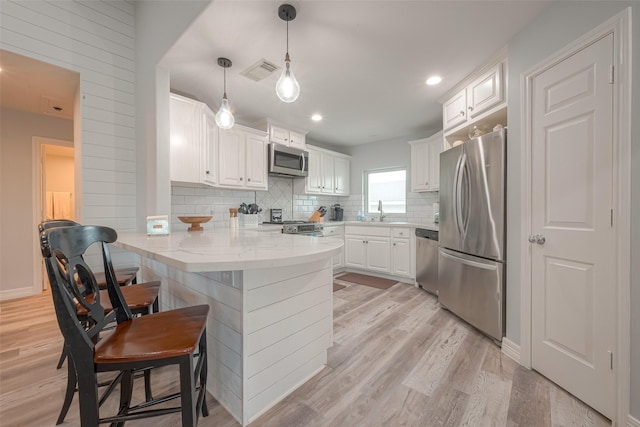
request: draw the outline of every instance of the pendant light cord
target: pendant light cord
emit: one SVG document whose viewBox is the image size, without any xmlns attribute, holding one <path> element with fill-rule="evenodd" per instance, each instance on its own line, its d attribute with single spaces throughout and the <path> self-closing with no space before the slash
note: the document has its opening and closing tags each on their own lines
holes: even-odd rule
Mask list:
<svg viewBox="0 0 640 427">
<path fill-rule="evenodd" d="M 226 67 L 223 67 L 223 98 L 225 98 L 227 97 L 226 92 Z"/>
</svg>

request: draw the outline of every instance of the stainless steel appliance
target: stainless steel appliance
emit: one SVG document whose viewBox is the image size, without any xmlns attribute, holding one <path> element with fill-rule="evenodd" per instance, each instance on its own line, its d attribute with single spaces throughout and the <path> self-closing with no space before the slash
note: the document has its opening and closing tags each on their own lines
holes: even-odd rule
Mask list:
<svg viewBox="0 0 640 427">
<path fill-rule="evenodd" d="M 282 209 L 277 208 L 273 208 L 271 209 L 270 210 L 270 222 L 273 223 L 282 223 Z"/>
<path fill-rule="evenodd" d="M 333 221 L 343 221 L 343 214 L 344 210 L 341 206 L 340 204 L 335 204 L 330 207 L 330 220 Z"/>
<path fill-rule="evenodd" d="M 429 292 L 436 295 L 438 294 L 438 238 L 439 232 L 434 230 L 416 228 L 415 232 L 416 240 L 416 280 L 420 287 Z"/>
<path fill-rule="evenodd" d="M 500 342 L 505 332 L 505 227 L 506 128 L 471 140 L 440 154 L 440 205 L 438 285 L 440 303 L 466 321 Z"/>
<path fill-rule="evenodd" d="M 322 223 L 315 222 L 295 221 L 286 221 L 284 223 L 282 233 L 285 234 L 300 234 L 316 236 L 321 236 L 323 231 L 323 227 Z"/>
<path fill-rule="evenodd" d="M 308 176 L 308 152 L 300 149 L 289 147 L 276 143 L 270 143 L 268 147 L 269 155 L 269 160 L 268 169 L 269 175 L 291 177 L 304 177 Z"/>
</svg>

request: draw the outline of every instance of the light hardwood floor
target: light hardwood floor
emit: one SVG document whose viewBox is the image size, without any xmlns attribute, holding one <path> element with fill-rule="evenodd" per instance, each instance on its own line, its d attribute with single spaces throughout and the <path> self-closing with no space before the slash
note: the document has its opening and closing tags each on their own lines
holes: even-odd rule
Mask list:
<svg viewBox="0 0 640 427">
<path fill-rule="evenodd" d="M 334 346 L 330 349 L 328 366 L 309 381 L 255 421 L 250 426 L 296 427 L 306 426 L 608 426 L 608 420 L 538 374 L 523 368 L 502 354 L 496 345 L 438 305 L 435 298 L 416 288 L 399 282 L 387 291 L 338 281 L 347 287 L 334 293 Z M 40 296 L 0 303 L 0 426 L 53 426 L 64 395 L 66 369 L 55 370 L 62 343 L 49 292 Z M 236 427 L 240 425 L 209 395 L 210 416 L 200 420 L 199 426 Z M 152 376 L 156 395 L 165 390 L 177 390 L 177 371 L 164 369 Z M 177 415 L 126 423 L 132 426 L 176 426 L 180 423 Z M 76 397 L 63 426 L 79 426 Z M 103 411 L 113 411 L 117 393 Z M 141 396 L 142 384 L 137 380 L 136 393 Z"/>
</svg>

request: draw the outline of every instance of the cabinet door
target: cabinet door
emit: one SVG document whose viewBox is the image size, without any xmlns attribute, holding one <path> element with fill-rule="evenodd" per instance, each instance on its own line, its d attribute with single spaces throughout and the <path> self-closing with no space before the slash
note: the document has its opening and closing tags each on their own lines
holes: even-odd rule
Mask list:
<svg viewBox="0 0 640 427">
<path fill-rule="evenodd" d="M 495 106 L 504 101 L 502 71 L 503 63 L 499 63 L 473 82 L 468 88 L 468 114 L 470 118 L 474 118 L 485 112 Z"/>
<path fill-rule="evenodd" d="M 390 239 L 382 237 L 370 237 L 368 236 L 366 240 L 367 254 L 367 267 L 369 270 L 383 272 L 390 272 Z"/>
<path fill-rule="evenodd" d="M 443 142 L 439 140 L 436 140 L 429 143 L 428 147 L 429 151 L 428 155 L 429 159 L 428 168 L 428 189 L 431 191 L 435 191 L 439 190 L 439 181 L 440 159 L 440 154 L 443 149 Z"/>
<path fill-rule="evenodd" d="M 232 130 L 224 130 L 220 129 L 218 142 L 219 162 L 219 177 L 218 181 L 220 185 L 241 187 L 244 186 L 245 165 L 244 142 L 244 136 L 239 132 Z"/>
<path fill-rule="evenodd" d="M 334 176 L 335 194 L 344 196 L 350 194 L 350 163 L 349 159 L 341 157 L 334 157 Z"/>
<path fill-rule="evenodd" d="M 412 143 L 411 148 L 411 188 L 412 192 L 417 192 L 428 191 L 430 187 L 429 164 L 429 144 L 426 142 Z"/>
<path fill-rule="evenodd" d="M 269 127 L 269 138 L 270 142 L 273 142 L 285 145 L 289 145 L 289 131 L 282 127 L 276 125 L 270 124 Z"/>
<path fill-rule="evenodd" d="M 178 96 L 170 95 L 170 179 L 174 181 L 196 183 L 201 183 L 201 169 L 203 158 L 202 135 L 202 103 Z"/>
<path fill-rule="evenodd" d="M 205 163 L 204 168 L 203 181 L 208 184 L 217 184 L 217 174 L 218 168 L 217 164 L 218 160 L 217 148 L 218 132 L 218 128 L 215 122 L 215 117 L 212 111 L 207 107 L 205 107 L 205 112 L 203 115 L 203 127 L 205 155 L 204 157 Z"/>
<path fill-rule="evenodd" d="M 347 235 L 345 238 L 344 252 L 345 250 L 345 266 L 348 266 L 366 269 L 367 264 L 366 237 L 358 235 Z"/>
<path fill-rule="evenodd" d="M 443 104 L 443 125 L 445 130 L 452 128 L 466 121 L 467 117 L 467 93 L 465 88 Z"/>
<path fill-rule="evenodd" d="M 306 146 L 305 141 L 305 134 L 293 131 L 289 131 L 289 146 L 294 147 L 300 149 L 305 149 Z"/>
<path fill-rule="evenodd" d="M 391 272 L 395 275 L 400 276 L 410 277 L 411 273 L 411 254 L 410 239 L 394 239 L 392 245 L 393 271 Z"/>
<path fill-rule="evenodd" d="M 306 178 L 306 192 L 313 193 L 320 193 L 322 190 L 322 178 L 321 157 L 321 153 L 317 151 L 313 150 L 308 150 L 309 154 L 308 176 Z"/>
<path fill-rule="evenodd" d="M 321 155 L 322 185 L 321 189 L 322 193 L 329 193 L 333 194 L 335 192 L 334 187 L 334 157 L 330 154 L 322 152 Z"/>
<path fill-rule="evenodd" d="M 246 163 L 246 187 L 257 189 L 267 189 L 267 145 L 266 138 L 262 136 L 247 133 L 245 137 Z"/>
</svg>

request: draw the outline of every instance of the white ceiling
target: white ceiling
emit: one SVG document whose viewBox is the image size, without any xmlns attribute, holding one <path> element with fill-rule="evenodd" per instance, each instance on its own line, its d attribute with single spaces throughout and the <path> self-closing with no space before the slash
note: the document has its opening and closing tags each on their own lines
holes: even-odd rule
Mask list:
<svg viewBox="0 0 640 427">
<path fill-rule="evenodd" d="M 0 74 L 0 107 L 40 114 L 45 114 L 66 119 L 72 119 L 75 94 L 79 84 L 79 77 L 78 73 L 4 50 L 0 50 L 0 66 L 2 70 Z"/>
<path fill-rule="evenodd" d="M 172 90 L 186 94 L 207 103 L 214 111 L 218 108 L 222 94 L 223 70 L 217 64 L 217 57 L 227 57 L 233 61 L 233 67 L 227 70 L 227 93 L 237 122 L 253 126 L 269 117 L 289 126 L 309 130 L 308 139 L 332 145 L 354 145 L 385 140 L 407 140 L 429 136 L 441 128 L 442 112 L 438 99 L 497 51 L 505 46 L 512 36 L 522 29 L 549 5 L 550 1 L 337 1 L 317 0 L 289 2 L 297 8 L 297 18 L 289 23 L 289 46 L 292 68 L 301 86 L 301 95 L 295 103 L 287 104 L 278 100 L 274 88 L 280 69 L 258 83 L 238 74 L 263 57 L 281 67 L 284 61 L 286 25 L 277 15 L 278 6 L 285 1 L 214 0 L 163 59 L 163 65 L 170 69 Z M 426 86 L 425 81 L 431 74 L 441 74 L 444 80 L 439 86 Z M 317 124 L 309 118 L 315 113 L 321 113 L 325 119 Z"/>
</svg>

